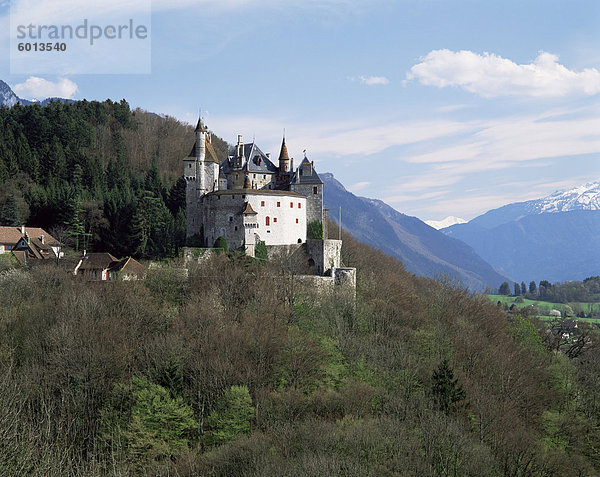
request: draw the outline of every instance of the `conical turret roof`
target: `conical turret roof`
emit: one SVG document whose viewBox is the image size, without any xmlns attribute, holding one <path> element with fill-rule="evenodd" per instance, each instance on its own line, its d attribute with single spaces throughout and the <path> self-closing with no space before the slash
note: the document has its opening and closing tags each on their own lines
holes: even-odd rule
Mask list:
<svg viewBox="0 0 600 477">
<path fill-rule="evenodd" d="M 284 136 L 282 143 L 279 159 L 279 161 L 289 161 L 289 156 L 287 148 L 285 141 L 285 137 Z"/>
</svg>

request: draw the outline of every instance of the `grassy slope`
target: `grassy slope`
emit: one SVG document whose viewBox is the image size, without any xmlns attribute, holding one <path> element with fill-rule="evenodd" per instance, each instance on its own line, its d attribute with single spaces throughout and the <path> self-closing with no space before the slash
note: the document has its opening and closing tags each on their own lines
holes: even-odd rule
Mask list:
<svg viewBox="0 0 600 477">
<path fill-rule="evenodd" d="M 536 306 L 541 312 L 545 312 L 545 316 L 553 309 L 559 310 L 563 314 L 565 304 L 563 303 L 550 302 L 541 300 L 532 300 L 527 298 L 523 298 L 523 302 L 515 302 L 518 297 L 501 295 L 489 294 L 491 295 L 487 295 L 493 303 L 497 303 L 499 301 L 504 304 L 505 303 L 509 306 L 513 304 L 516 306 L 520 307 L 532 305 Z M 574 309 L 580 307 L 586 312 L 600 313 L 600 303 L 576 302 L 571 302 L 567 304 Z M 593 322 L 600 322 L 600 320 L 594 319 L 584 319 L 582 320 Z"/>
</svg>

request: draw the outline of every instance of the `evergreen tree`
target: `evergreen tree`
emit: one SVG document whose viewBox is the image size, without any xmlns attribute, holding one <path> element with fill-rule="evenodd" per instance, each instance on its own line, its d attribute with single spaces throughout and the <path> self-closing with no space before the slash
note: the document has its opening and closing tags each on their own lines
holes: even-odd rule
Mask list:
<svg viewBox="0 0 600 477">
<path fill-rule="evenodd" d="M 514 285 L 514 295 L 517 296 L 521 295 L 521 289 L 519 283 L 515 282 Z"/>
<path fill-rule="evenodd" d="M 181 176 L 170 189 L 168 195 L 167 206 L 173 215 L 177 214 L 179 210 L 183 210 L 185 213 L 186 205 L 186 195 L 187 185 L 186 180 Z"/>
<path fill-rule="evenodd" d="M 163 188 L 162 183 L 156 162 L 154 160 L 149 170 L 147 171 L 144 182 L 144 186 L 145 190 L 153 193 L 157 197 L 163 196 L 162 195 Z"/>
<path fill-rule="evenodd" d="M 521 294 L 524 295 L 527 293 L 527 287 L 525 283 L 526 282 L 521 282 Z"/>
<path fill-rule="evenodd" d="M 207 445 L 219 445 L 230 441 L 241 434 L 248 433 L 250 429 L 250 422 L 254 415 L 254 409 L 249 391 L 246 386 L 233 386 L 226 391 L 215 409 L 209 416 L 207 422 L 210 428 L 206 438 Z"/>
<path fill-rule="evenodd" d="M 536 295 L 537 293 L 537 288 L 536 283 L 535 281 L 531 281 L 529 285 L 529 293 L 533 295 Z"/>
<path fill-rule="evenodd" d="M 6 199 L 5 203 L 0 214 L 0 225 L 7 226 L 18 226 L 22 225 L 22 220 L 21 216 L 18 202 L 14 194 L 9 194 Z"/>
<path fill-rule="evenodd" d="M 455 411 L 460 401 L 464 400 L 466 396 L 465 392 L 454 377 L 453 371 L 448 364 L 448 360 L 444 359 L 432 376 L 432 393 L 441 411 L 448 415 Z"/>
<path fill-rule="evenodd" d="M 268 250 L 264 241 L 260 241 L 256 244 L 255 251 L 255 257 L 259 259 L 266 260 L 268 260 Z"/>
<path fill-rule="evenodd" d="M 63 224 L 67 229 L 75 243 L 75 250 L 79 252 L 80 246 L 84 244 L 86 234 L 84 224 L 82 218 L 83 209 L 82 206 L 82 201 L 79 195 L 75 195 L 69 200 L 66 212 L 66 216 Z"/>
<path fill-rule="evenodd" d="M 499 294 L 504 295 L 510 295 L 510 286 L 508 282 L 503 282 L 500 286 L 499 290 Z"/>
</svg>

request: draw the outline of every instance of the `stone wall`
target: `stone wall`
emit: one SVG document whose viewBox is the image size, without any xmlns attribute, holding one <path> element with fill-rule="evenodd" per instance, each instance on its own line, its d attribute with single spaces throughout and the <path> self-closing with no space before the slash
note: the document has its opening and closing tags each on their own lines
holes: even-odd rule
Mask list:
<svg viewBox="0 0 600 477">
<path fill-rule="evenodd" d="M 323 184 L 306 184 L 298 183 L 292 185 L 292 190 L 297 193 L 306 197 L 307 207 L 307 224 L 314 221 L 323 222 Z M 317 191 L 316 195 L 314 191 L 315 187 Z"/>
</svg>

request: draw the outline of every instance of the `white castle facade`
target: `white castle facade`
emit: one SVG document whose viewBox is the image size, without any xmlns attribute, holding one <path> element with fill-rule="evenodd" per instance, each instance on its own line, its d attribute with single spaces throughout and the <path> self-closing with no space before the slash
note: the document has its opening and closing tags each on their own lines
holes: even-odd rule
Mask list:
<svg viewBox="0 0 600 477">
<path fill-rule="evenodd" d="M 289 156 L 284 137 L 277 166 L 270 159 L 270 155 L 262 152 L 255 143 L 244 143 L 239 135 L 233 154 L 220 164 L 210 143 L 210 136 L 200 119 L 196 128 L 196 139 L 190 155 L 184 159 L 184 175 L 187 185 L 186 196 L 187 208 L 186 237 L 196 236 L 203 247 L 212 247 L 219 236 L 225 237 L 230 248 L 243 250 L 249 255 L 254 255 L 256 244 L 261 240 L 268 246 L 287 246 L 306 243 L 308 223 L 314 222 L 323 227 L 324 220 L 323 197 L 323 184 L 312 163 L 305 157 L 295 171 L 292 160 Z M 339 267 L 339 251 L 335 261 Z"/>
</svg>

